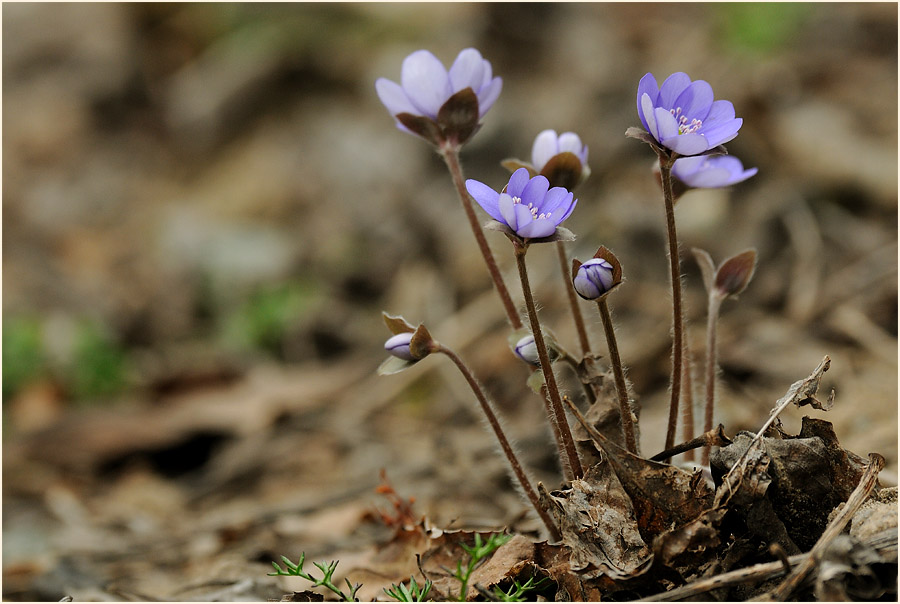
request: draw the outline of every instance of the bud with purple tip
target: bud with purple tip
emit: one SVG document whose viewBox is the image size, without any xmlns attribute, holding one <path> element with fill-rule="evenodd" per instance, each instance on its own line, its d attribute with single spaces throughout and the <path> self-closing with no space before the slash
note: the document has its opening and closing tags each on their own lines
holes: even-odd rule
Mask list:
<svg viewBox="0 0 900 604">
<path fill-rule="evenodd" d="M 610 290 L 615 283 L 613 265 L 605 259 L 599 258 L 592 258 L 584 263 L 578 268 L 573 280 L 574 290 L 583 298 L 589 300 L 595 300 Z"/>
<path fill-rule="evenodd" d="M 517 341 L 514 350 L 515 354 L 523 361 L 531 365 L 539 367 L 540 363 L 537 347 L 533 335 L 528 335 Z"/>
</svg>

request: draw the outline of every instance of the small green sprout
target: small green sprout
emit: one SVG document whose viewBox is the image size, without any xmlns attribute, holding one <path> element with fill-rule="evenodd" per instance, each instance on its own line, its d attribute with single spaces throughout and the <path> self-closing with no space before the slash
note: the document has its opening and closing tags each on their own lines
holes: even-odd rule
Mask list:
<svg viewBox="0 0 900 604">
<path fill-rule="evenodd" d="M 542 588 L 550 579 L 546 577 L 542 577 L 539 581 L 535 582 L 535 577 L 531 576 L 525 583 L 521 583 L 517 580 L 514 581 L 514 585 L 510 587 L 508 591 L 504 591 L 498 586 L 494 586 L 493 594 L 497 601 L 510 602 L 522 602 L 534 599 L 526 596 L 527 592 Z"/>
<path fill-rule="evenodd" d="M 282 568 L 277 562 L 271 562 L 276 572 L 267 574 L 270 576 L 298 576 L 313 583 L 313 587 L 325 587 L 340 597 L 343 602 L 357 602 L 356 595 L 362 584 L 352 585 L 348 579 L 344 579 L 350 591 L 349 595 L 333 584 L 332 578 L 339 561 L 333 561 L 328 564 L 317 562 L 312 563 L 324 574 L 322 578 L 318 579 L 303 571 L 303 565 L 305 561 L 305 552 L 302 552 L 297 564 L 293 564 L 285 555 L 281 557 L 286 569 Z"/>
<path fill-rule="evenodd" d="M 389 596 L 400 602 L 424 602 L 433 585 L 432 581 L 426 579 L 424 586 L 419 586 L 412 575 L 408 586 L 402 583 L 398 585 L 392 584 L 391 589 L 383 588 L 384 592 Z"/>
<path fill-rule="evenodd" d="M 478 565 L 500 547 L 510 540 L 512 536 L 499 533 L 492 534 L 488 537 L 487 541 L 483 541 L 481 535 L 477 533 L 475 535 L 475 542 L 473 546 L 461 545 L 463 549 L 468 555 L 469 559 L 464 569 L 461 561 L 457 561 L 457 569 L 453 576 L 460 581 L 461 585 L 460 590 L 459 601 L 465 601 L 468 588 L 468 582 L 473 572 Z"/>
</svg>

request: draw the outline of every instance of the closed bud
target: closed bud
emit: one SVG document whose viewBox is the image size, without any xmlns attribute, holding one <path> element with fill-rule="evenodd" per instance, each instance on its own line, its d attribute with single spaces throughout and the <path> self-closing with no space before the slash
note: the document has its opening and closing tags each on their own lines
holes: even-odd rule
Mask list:
<svg viewBox="0 0 900 604">
<path fill-rule="evenodd" d="M 405 332 L 393 336 L 386 341 L 384 346 L 386 351 L 392 355 L 403 360 L 412 361 L 419 359 L 414 358 L 410 350 L 410 342 L 413 336 L 413 332 Z"/>
<path fill-rule="evenodd" d="M 535 366 L 540 366 L 540 362 L 537 348 L 534 337 L 531 335 L 527 335 L 519 340 L 515 345 L 514 352 L 520 359 L 529 364 Z"/>
<path fill-rule="evenodd" d="M 592 258 L 584 263 L 578 268 L 573 280 L 574 290 L 583 298 L 589 300 L 595 300 L 607 292 L 615 284 L 613 266 L 607 260 L 600 258 Z"/>
</svg>

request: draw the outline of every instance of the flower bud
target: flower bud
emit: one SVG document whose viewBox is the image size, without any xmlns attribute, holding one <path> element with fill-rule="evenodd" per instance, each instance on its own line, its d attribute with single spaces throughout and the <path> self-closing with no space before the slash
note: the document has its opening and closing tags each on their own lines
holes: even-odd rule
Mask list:
<svg viewBox="0 0 900 604">
<path fill-rule="evenodd" d="M 417 360 L 413 356 L 410 350 L 410 342 L 413 336 L 413 332 L 404 332 L 393 336 L 386 341 L 384 346 L 386 351 L 392 355 L 403 360 L 412 361 Z"/>
<path fill-rule="evenodd" d="M 598 298 L 608 291 L 614 285 L 613 266 L 609 262 L 601 258 L 593 258 L 582 264 L 578 269 L 573 280 L 573 285 L 576 292 L 584 299 L 593 300 Z"/>
<path fill-rule="evenodd" d="M 522 360 L 527 363 L 534 366 L 540 366 L 539 356 L 534 337 L 531 335 L 527 335 L 519 340 L 516 344 L 514 350 L 515 354 Z"/>
</svg>

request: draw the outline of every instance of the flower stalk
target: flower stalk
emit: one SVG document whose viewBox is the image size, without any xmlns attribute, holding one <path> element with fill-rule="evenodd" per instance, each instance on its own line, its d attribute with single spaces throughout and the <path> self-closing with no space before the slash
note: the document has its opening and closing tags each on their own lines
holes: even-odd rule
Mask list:
<svg viewBox="0 0 900 604">
<path fill-rule="evenodd" d="M 438 344 L 436 352 L 441 353 L 450 358 L 464 376 L 486 416 L 488 421 L 521 487 L 550 534 L 553 540 L 560 540 L 560 534 L 558 529 L 549 514 L 541 505 L 537 494 L 532 487 L 529 479 L 517 457 L 502 428 L 499 421 L 482 389 L 467 366 L 455 352 L 445 346 Z"/>
<path fill-rule="evenodd" d="M 664 450 L 673 448 L 675 439 L 683 374 L 684 332 L 683 304 L 680 261 L 674 211 L 675 200 L 673 190 L 671 169 L 676 157 L 660 150 L 659 154 L 661 179 L 664 197 L 668 246 L 667 254 L 670 261 L 670 277 L 673 295 L 673 324 L 672 369 L 670 385 L 670 402 Z M 665 459 L 667 464 L 671 459 Z"/>
<path fill-rule="evenodd" d="M 572 282 L 569 276 L 569 263 L 563 241 L 557 241 L 556 246 L 558 259 L 561 271 L 561 275 L 564 282 L 564 287 L 575 324 L 582 355 L 584 358 L 590 351 L 590 345 L 584 320 Z"/>
<path fill-rule="evenodd" d="M 717 327 L 719 311 L 723 298 L 711 291 L 708 301 L 707 332 L 707 352 L 705 372 L 705 397 L 704 420 L 704 432 L 708 432 L 712 427 L 714 412 L 717 359 Z M 708 465 L 711 448 L 711 445 L 705 445 L 700 459 L 703 465 Z"/>
<path fill-rule="evenodd" d="M 522 322 L 504 281 L 474 210 L 466 188 L 461 166 L 459 160 L 459 145 L 445 143 L 438 150 L 444 159 L 450 173 L 467 218 L 503 306 L 513 330 L 522 328 Z"/>
<path fill-rule="evenodd" d="M 527 245 L 513 240 L 515 254 L 527 310 L 545 381 L 547 395 L 546 400 L 548 417 L 556 439 L 561 462 L 565 468 L 567 464 L 574 478 L 581 478 L 584 474 L 572 434 L 565 415 L 558 387 L 550 360 L 548 350 L 544 339 L 528 277 L 525 256 L 527 249 Z"/>
<path fill-rule="evenodd" d="M 628 395 L 624 372 L 618 349 L 613 323 L 605 295 L 597 299 L 597 304 L 606 337 L 619 403 L 621 422 L 627 450 L 632 453 L 638 454 L 638 446 L 635 435 L 634 420 Z"/>
</svg>

